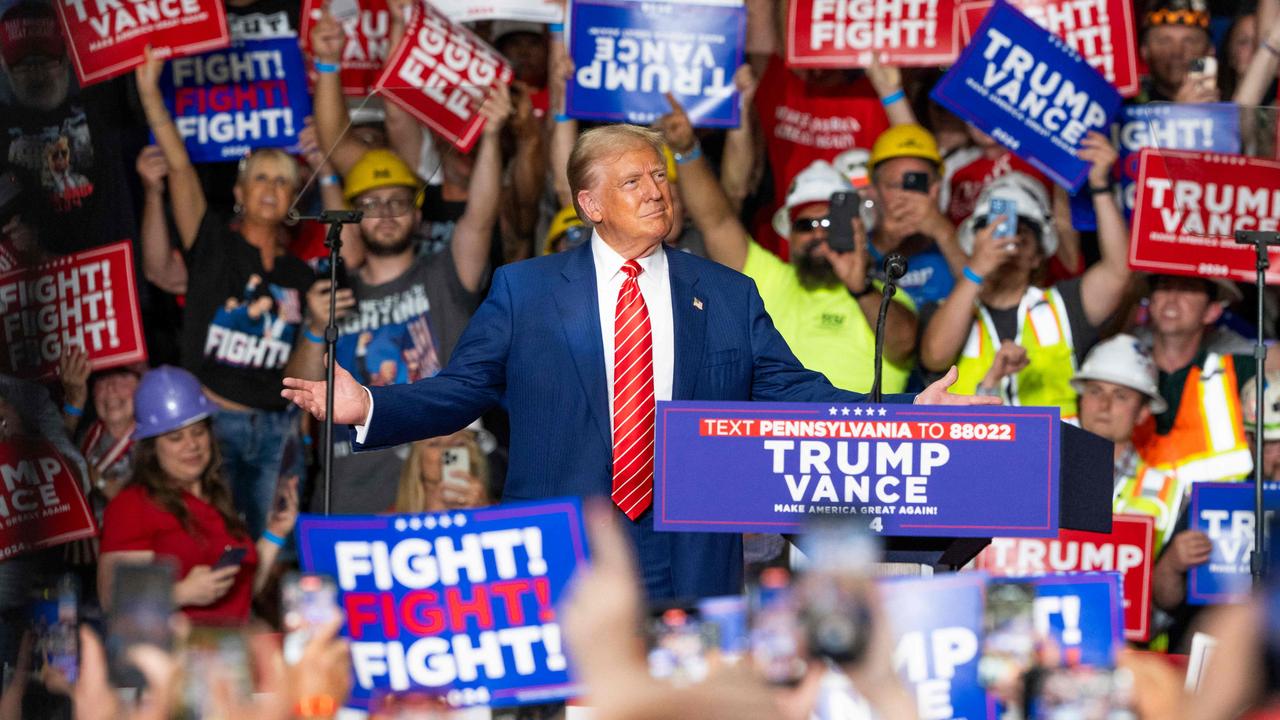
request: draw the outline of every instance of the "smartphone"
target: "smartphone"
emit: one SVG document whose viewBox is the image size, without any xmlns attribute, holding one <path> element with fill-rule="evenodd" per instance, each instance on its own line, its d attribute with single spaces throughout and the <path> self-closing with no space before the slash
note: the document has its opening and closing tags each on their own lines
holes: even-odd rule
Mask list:
<svg viewBox="0 0 1280 720">
<path fill-rule="evenodd" d="M 988 585 L 985 595 L 983 619 L 984 632 L 981 656 L 977 667 L 980 685 L 1001 695 L 1015 695 L 1027 672 L 1031 670 L 1035 662 L 1036 636 L 1034 617 L 1035 585 L 1025 582 L 992 580 Z"/>
<path fill-rule="evenodd" d="M 67 574 L 61 577 L 54 587 L 46 589 L 32 604 L 30 610 L 30 619 L 35 638 L 32 669 L 37 676 L 43 667 L 48 666 L 58 671 L 71 683 L 76 683 L 80 663 L 79 624 L 79 584 L 75 576 Z"/>
<path fill-rule="evenodd" d="M 860 197 L 856 191 L 842 191 L 831 194 L 828 215 L 830 223 L 827 236 L 827 245 L 836 252 L 852 252 L 855 248 L 855 239 L 853 235 L 852 221 L 860 212 Z"/>
<path fill-rule="evenodd" d="M 1088 666 L 1053 669 L 1043 672 L 1032 690 L 1028 693 L 1026 717 L 1032 720 L 1136 720 L 1133 692 L 1134 681 L 1131 673 L 1125 669 L 1113 669 Z"/>
<path fill-rule="evenodd" d="M 926 194 L 929 192 L 929 175 L 924 172 L 909 172 L 904 174 L 902 182 L 902 190 Z"/>
<path fill-rule="evenodd" d="M 191 719 L 213 717 L 216 709 L 211 702 L 216 692 L 229 691 L 231 698 L 249 699 L 254 691 L 251 670 L 251 660 L 245 636 L 240 630 L 230 627 L 194 626 L 191 630 L 184 645 L 183 654 L 185 664 L 182 717 Z"/>
<path fill-rule="evenodd" d="M 1205 56 L 1191 60 L 1189 67 L 1189 72 L 1215 78 L 1215 83 L 1218 72 L 1218 67 L 1216 57 L 1212 56 Z"/>
<path fill-rule="evenodd" d="M 342 22 L 357 17 L 360 12 L 360 7 L 357 0 L 330 0 L 328 4 L 328 9 L 331 16 L 337 21 Z"/>
<path fill-rule="evenodd" d="M 469 475 L 471 471 L 470 451 L 465 447 L 456 447 L 444 450 L 441 454 L 441 476 L 442 482 L 465 486 L 469 483 L 463 476 Z"/>
<path fill-rule="evenodd" d="M 337 587 L 333 579 L 325 575 L 290 573 L 284 579 L 282 586 L 282 611 L 284 635 L 283 652 L 287 663 L 296 664 L 316 631 L 342 616 L 337 599 Z"/>
<path fill-rule="evenodd" d="M 212 567 L 213 571 L 242 564 L 247 553 L 247 547 L 240 547 L 226 546 L 222 554 Z"/>
<path fill-rule="evenodd" d="M 669 607 L 653 611 L 647 626 L 648 654 L 648 666 L 651 677 L 680 686 L 694 685 L 707 677 L 709 665 L 709 656 L 714 646 L 703 627 L 697 607 Z"/>
<path fill-rule="evenodd" d="M 746 598 L 740 595 L 703 598 L 698 601 L 698 611 L 709 640 L 718 651 L 718 657 L 728 663 L 735 663 L 749 651 L 748 609 Z"/>
<path fill-rule="evenodd" d="M 990 202 L 990 207 L 987 217 L 988 224 L 996 223 L 1003 215 L 1003 220 L 997 224 L 993 233 L 993 238 L 1012 238 L 1016 236 L 1018 219 L 1016 202 L 1010 199 L 998 197 L 993 197 Z"/>
<path fill-rule="evenodd" d="M 809 562 L 797 583 L 800 611 L 810 653 L 843 664 L 855 664 L 864 657 L 872 631 L 872 621 L 867 596 L 873 590 L 871 570 L 880 555 L 879 541 L 863 523 L 836 521 L 810 523 L 798 546 Z"/>
<path fill-rule="evenodd" d="M 799 683 L 807 671 L 809 660 L 806 635 L 798 614 L 789 571 L 783 568 L 774 567 L 766 569 L 749 589 L 750 627 L 749 631 L 750 649 L 753 665 L 767 683 L 783 686 L 793 686 Z"/>
<path fill-rule="evenodd" d="M 169 619 L 175 610 L 172 594 L 176 573 L 172 564 L 165 562 L 156 562 L 147 564 L 118 564 L 114 572 L 111 609 L 107 616 L 107 634 L 106 643 L 109 677 L 115 687 L 142 687 L 146 684 L 143 675 L 128 660 L 128 651 L 138 645 L 151 645 L 170 653 L 173 648 L 173 634 Z"/>
<path fill-rule="evenodd" d="M 328 255 L 320 257 L 316 260 L 315 271 L 315 280 L 330 280 L 330 263 Z M 347 288 L 351 287 L 345 263 L 339 255 L 337 271 L 337 280 L 336 284 L 339 289 Z"/>
</svg>

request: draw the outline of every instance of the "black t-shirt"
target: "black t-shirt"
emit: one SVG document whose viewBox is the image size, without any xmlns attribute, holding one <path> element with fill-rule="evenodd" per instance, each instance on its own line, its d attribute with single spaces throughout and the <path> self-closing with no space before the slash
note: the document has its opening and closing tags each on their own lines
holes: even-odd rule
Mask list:
<svg viewBox="0 0 1280 720">
<path fill-rule="evenodd" d="M 1076 358 L 1077 365 L 1081 364 L 1088 352 L 1098 340 L 1098 327 L 1091 325 L 1088 321 L 1084 311 L 1081 296 L 1081 278 L 1073 278 L 1053 285 L 1055 289 L 1061 294 L 1066 311 L 1072 335 L 1073 350 Z M 987 307 L 999 339 L 1013 341 L 1017 336 L 1017 319 L 1018 305 L 1000 310 Z"/>
<path fill-rule="evenodd" d="M 18 176 L 24 189 L 21 208 L 22 218 L 36 230 L 40 246 L 51 254 L 60 255 L 136 237 L 137 233 L 126 167 L 132 167 L 132 158 L 124 158 L 125 148 L 133 145 L 130 138 L 139 131 L 130 122 L 123 79 L 76 92 L 73 80 L 68 98 L 48 113 L 15 104 L 0 109 L 0 157 Z"/>
<path fill-rule="evenodd" d="M 184 317 L 182 347 L 183 365 L 213 392 L 229 400 L 262 410 L 281 410 L 287 404 L 280 395 L 283 370 L 289 358 L 301 320 L 305 293 L 315 277 L 311 269 L 302 261 L 288 254 L 277 255 L 270 271 L 263 268 L 260 251 L 229 226 L 225 218 L 210 210 L 203 218 L 195 240 L 186 257 L 189 276 Z"/>
</svg>

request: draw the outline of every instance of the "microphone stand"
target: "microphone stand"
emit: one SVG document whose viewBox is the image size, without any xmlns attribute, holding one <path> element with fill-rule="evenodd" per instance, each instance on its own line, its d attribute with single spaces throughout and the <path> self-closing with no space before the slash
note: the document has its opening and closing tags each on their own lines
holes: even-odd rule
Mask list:
<svg viewBox="0 0 1280 720">
<path fill-rule="evenodd" d="M 332 494 L 333 428 L 334 385 L 336 358 L 336 343 L 339 333 L 336 323 L 336 294 L 338 282 L 338 267 L 341 260 L 340 252 L 342 245 L 341 232 L 345 224 L 359 224 L 363 216 L 363 211 L 335 210 L 326 210 L 314 216 L 305 216 L 290 210 L 290 219 L 294 221 L 309 220 L 327 224 L 328 228 L 325 245 L 328 250 L 330 290 L 329 295 L 329 314 L 324 336 L 326 349 L 326 387 L 323 454 L 324 462 L 322 473 L 324 489 L 322 510 L 326 516 L 331 514 Z"/>
<path fill-rule="evenodd" d="M 883 258 L 882 267 L 886 278 L 878 314 L 875 334 L 874 357 L 874 371 L 873 382 L 870 390 L 869 403 L 880 403 L 882 398 L 881 383 L 884 334 L 888 308 L 892 298 L 897 291 L 896 282 L 907 272 L 907 261 L 903 256 L 897 253 L 891 253 Z"/>
<path fill-rule="evenodd" d="M 1280 233 L 1259 231 L 1236 231 L 1235 243 L 1254 246 L 1256 257 L 1257 324 L 1254 351 L 1256 365 L 1255 384 L 1256 390 L 1255 407 L 1254 454 L 1253 480 L 1255 496 L 1254 549 L 1251 555 L 1250 568 L 1254 586 L 1260 586 L 1266 576 L 1268 559 L 1265 543 L 1266 533 L 1263 490 L 1262 465 L 1264 437 L 1264 403 L 1265 367 L 1268 349 L 1263 339 L 1266 274 L 1269 265 L 1268 246 L 1280 245 Z"/>
</svg>

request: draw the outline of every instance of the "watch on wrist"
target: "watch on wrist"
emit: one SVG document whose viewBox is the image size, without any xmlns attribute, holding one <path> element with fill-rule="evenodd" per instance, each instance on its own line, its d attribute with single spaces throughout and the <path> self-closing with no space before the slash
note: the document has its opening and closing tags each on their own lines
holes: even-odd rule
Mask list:
<svg viewBox="0 0 1280 720">
<path fill-rule="evenodd" d="M 850 295 L 856 299 L 860 299 L 875 292 L 874 285 L 869 278 L 865 283 L 864 288 L 860 291 L 856 292 L 849 290 Z"/>
<path fill-rule="evenodd" d="M 1111 193 L 1115 190 L 1115 183 L 1108 183 L 1102 186 L 1096 186 L 1089 182 L 1088 187 L 1090 195 L 1093 196 L 1104 194 Z"/>
</svg>

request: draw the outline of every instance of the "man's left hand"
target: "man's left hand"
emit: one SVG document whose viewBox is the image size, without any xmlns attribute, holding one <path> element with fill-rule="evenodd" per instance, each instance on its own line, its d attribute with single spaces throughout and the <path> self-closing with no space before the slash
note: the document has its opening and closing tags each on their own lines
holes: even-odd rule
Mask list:
<svg viewBox="0 0 1280 720">
<path fill-rule="evenodd" d="M 959 405 L 963 406 L 980 405 L 998 405 L 1002 403 L 999 397 L 952 394 L 949 389 L 958 379 L 958 369 L 953 365 L 944 377 L 930 385 L 915 397 L 914 403 L 925 405 Z"/>
</svg>

